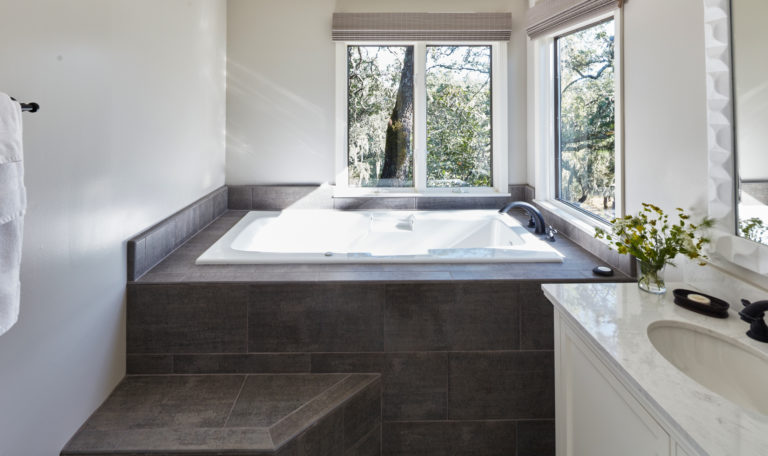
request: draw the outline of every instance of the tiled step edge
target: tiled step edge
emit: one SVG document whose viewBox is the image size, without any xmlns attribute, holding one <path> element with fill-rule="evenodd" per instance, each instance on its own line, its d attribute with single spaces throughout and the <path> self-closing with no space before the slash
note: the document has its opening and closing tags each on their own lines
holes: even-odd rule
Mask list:
<svg viewBox="0 0 768 456">
<path fill-rule="evenodd" d="M 380 374 L 351 374 L 346 377 L 270 427 L 269 433 L 276 449 L 289 442 L 320 420 L 339 409 L 359 408 L 358 401 L 363 405 L 371 398 L 380 403 L 381 389 Z M 366 427 L 360 435 L 355 436 L 356 432 L 347 432 L 345 446 L 351 446 L 357 443 L 370 430 Z M 354 427 L 360 424 L 352 421 L 345 424 L 345 427 Z M 379 415 L 375 418 L 378 424 Z"/>
</svg>

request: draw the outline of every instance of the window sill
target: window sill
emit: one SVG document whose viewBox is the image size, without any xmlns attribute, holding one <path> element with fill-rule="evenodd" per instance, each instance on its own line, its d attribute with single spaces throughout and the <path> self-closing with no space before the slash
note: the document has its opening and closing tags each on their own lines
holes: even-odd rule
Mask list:
<svg viewBox="0 0 768 456">
<path fill-rule="evenodd" d="M 546 200 L 534 200 L 535 203 L 571 225 L 574 228 L 584 233 L 594 239 L 595 228 L 610 229 L 610 224 L 600 221 L 581 212 L 557 200 L 551 199 Z M 605 240 L 595 238 L 595 240 L 604 244 L 609 245 Z"/>
<path fill-rule="evenodd" d="M 492 190 L 457 192 L 450 191 L 428 192 L 404 191 L 376 191 L 356 189 L 336 189 L 333 193 L 333 198 L 462 198 L 469 197 L 474 198 L 497 197 L 511 197 L 510 193 L 499 192 Z"/>
</svg>

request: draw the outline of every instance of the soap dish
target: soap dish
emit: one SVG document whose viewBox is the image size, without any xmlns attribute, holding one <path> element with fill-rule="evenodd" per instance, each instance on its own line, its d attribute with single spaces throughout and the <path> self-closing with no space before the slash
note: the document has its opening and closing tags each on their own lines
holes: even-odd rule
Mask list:
<svg viewBox="0 0 768 456">
<path fill-rule="evenodd" d="M 674 303 L 691 311 L 716 318 L 727 318 L 728 314 L 729 304 L 721 299 L 710 296 L 703 293 L 684 289 L 675 289 L 673 292 L 675 298 Z M 708 299 L 709 303 L 699 302 L 695 299 L 688 299 L 691 295 L 696 295 L 700 298 L 702 297 Z"/>
</svg>

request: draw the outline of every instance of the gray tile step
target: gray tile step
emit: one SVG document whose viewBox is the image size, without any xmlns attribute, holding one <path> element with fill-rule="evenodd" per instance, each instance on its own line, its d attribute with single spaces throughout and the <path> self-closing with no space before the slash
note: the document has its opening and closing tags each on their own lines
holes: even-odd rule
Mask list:
<svg viewBox="0 0 768 456">
<path fill-rule="evenodd" d="M 62 450 L 61 455 L 201 455 L 216 454 L 239 455 L 272 454 L 283 456 L 334 456 L 362 454 L 380 454 L 381 410 L 381 386 L 378 374 L 263 374 L 257 375 L 163 375 L 126 377 Z"/>
</svg>

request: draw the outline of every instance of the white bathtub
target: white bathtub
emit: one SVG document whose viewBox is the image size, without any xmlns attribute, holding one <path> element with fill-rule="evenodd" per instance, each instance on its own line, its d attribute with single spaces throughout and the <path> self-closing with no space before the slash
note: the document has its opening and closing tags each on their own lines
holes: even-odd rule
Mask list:
<svg viewBox="0 0 768 456">
<path fill-rule="evenodd" d="M 477 263 L 520 262 L 562 262 L 562 255 L 554 249 L 550 243 L 541 239 L 509 216 L 500 214 L 495 210 L 422 211 L 348 211 L 326 210 L 290 210 L 281 212 L 252 211 L 247 214 L 231 229 L 196 260 L 196 264 L 373 263 Z"/>
</svg>

